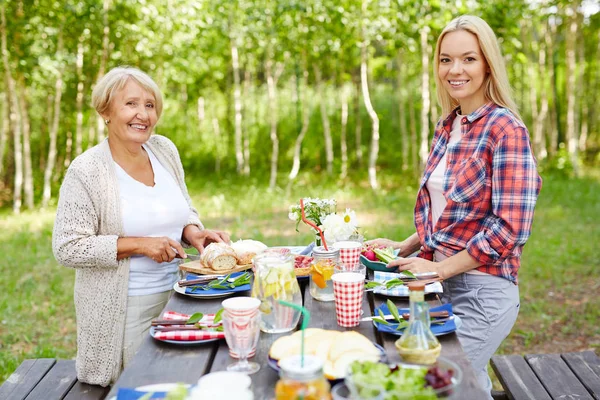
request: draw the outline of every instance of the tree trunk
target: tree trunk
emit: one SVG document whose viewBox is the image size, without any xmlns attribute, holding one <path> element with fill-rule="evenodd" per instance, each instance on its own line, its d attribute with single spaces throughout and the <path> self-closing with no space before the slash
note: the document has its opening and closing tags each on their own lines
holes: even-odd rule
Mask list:
<svg viewBox="0 0 600 400">
<path fill-rule="evenodd" d="M 340 132 L 341 162 L 341 179 L 346 178 L 347 174 L 348 164 L 347 139 L 347 133 L 348 111 L 348 95 L 345 86 L 342 86 L 341 91 L 341 128 Z"/>
<path fill-rule="evenodd" d="M 212 123 L 215 136 L 216 149 L 215 166 L 215 171 L 218 175 L 220 172 L 221 154 L 221 150 L 222 144 L 220 128 L 218 118 L 213 116 Z"/>
<path fill-rule="evenodd" d="M 590 84 L 592 80 L 585 79 L 586 75 L 585 44 L 585 37 L 582 32 L 580 32 L 578 46 L 577 45 L 578 71 L 577 88 L 579 108 L 580 113 L 576 114 L 577 120 L 576 126 L 579 128 L 578 152 L 585 153 L 587 147 L 588 131 L 588 116 L 589 104 L 593 97 L 588 95 L 590 93 L 585 87 L 589 88 L 589 85 L 584 85 L 584 80 Z M 578 19 L 580 24 L 583 25 L 583 15 L 578 13 Z"/>
<path fill-rule="evenodd" d="M 311 111 L 311 108 L 308 101 L 308 73 L 305 62 L 303 68 L 301 84 L 302 90 L 302 95 L 298 94 L 298 101 L 301 102 L 302 114 L 302 125 L 299 133 L 296 139 L 294 147 L 293 165 L 288 178 L 291 182 L 297 177 L 300 168 L 301 148 L 303 140 L 308 130 Z"/>
<path fill-rule="evenodd" d="M 421 133 L 419 150 L 420 168 L 423 171 L 429 151 L 429 119 L 428 117 L 430 105 L 429 72 L 429 50 L 428 41 L 429 27 L 425 26 L 420 31 L 421 54 L 422 58 L 421 83 L 421 95 L 422 99 L 421 116 Z"/>
<path fill-rule="evenodd" d="M 566 83 L 567 113 L 567 127 L 566 136 L 568 153 L 575 175 L 579 175 L 577 144 L 577 136 L 575 123 L 576 103 L 575 95 L 576 85 L 576 40 L 578 28 L 577 13 L 577 2 L 571 5 L 571 14 L 568 19 L 569 30 L 566 39 L 566 63 L 565 74 L 567 79 Z"/>
<path fill-rule="evenodd" d="M 82 153 L 83 122 L 83 104 L 84 80 L 83 71 L 84 49 L 85 34 L 83 32 L 79 38 L 77 49 L 76 68 L 78 82 L 77 84 L 76 107 L 76 120 L 75 143 L 75 155 L 77 156 Z"/>
<path fill-rule="evenodd" d="M 534 150 L 537 157 L 541 160 L 547 158 L 547 146 L 544 131 L 544 123 L 547 117 L 549 108 L 547 92 L 546 50 L 544 42 L 533 39 L 532 43 L 537 43 L 538 63 L 540 89 L 540 112 L 534 115 Z M 547 33 L 545 28 L 545 24 L 540 24 L 540 36 L 544 37 Z"/>
<path fill-rule="evenodd" d="M 98 80 L 105 75 L 106 66 L 108 61 L 108 56 L 110 44 L 110 28 L 108 19 L 111 0 L 103 0 L 103 30 L 102 51 L 102 55 L 99 68 L 97 81 Z M 99 115 L 97 115 L 96 120 L 96 142 L 98 143 L 102 141 L 105 137 L 104 133 L 105 125 L 103 118 Z"/>
<path fill-rule="evenodd" d="M 333 146 L 330 127 L 327 110 L 326 100 L 326 96 L 323 89 L 323 83 L 321 77 L 321 72 L 318 66 L 315 63 L 314 67 L 315 81 L 319 100 L 325 145 L 326 157 L 326 168 L 327 174 L 331 174 L 333 170 L 333 160 L 334 156 L 333 151 Z"/>
<path fill-rule="evenodd" d="M 54 171 L 56 161 L 57 149 L 57 138 L 59 126 L 60 111 L 60 107 L 63 85 L 62 66 L 57 69 L 57 74 L 55 86 L 54 106 L 53 109 L 54 113 L 52 126 L 50 132 L 50 138 L 48 156 L 46 166 L 44 173 L 44 182 L 42 198 L 42 207 L 45 208 L 48 204 L 51 197 L 51 189 L 52 183 L 51 179 Z M 62 27 L 58 35 L 58 41 L 57 54 L 62 54 L 63 48 Z"/>
<path fill-rule="evenodd" d="M 31 126 L 29 118 L 27 100 L 26 102 L 27 92 L 24 83 L 21 82 L 21 86 L 19 100 L 19 105 L 21 113 L 23 140 L 24 189 L 25 205 L 30 209 L 34 209 L 34 195 L 32 163 L 30 139 L 31 133 Z"/>
<path fill-rule="evenodd" d="M 417 118 L 417 110 L 415 106 L 415 102 L 409 98 L 408 107 L 409 116 L 410 132 L 410 141 L 411 163 L 413 172 L 417 177 L 419 174 L 419 161 L 417 149 L 417 128 L 416 124 Z"/>
<path fill-rule="evenodd" d="M 250 130 L 253 125 L 247 125 L 247 129 L 242 130 L 243 142 L 244 167 L 243 172 L 244 176 L 249 176 L 251 171 L 250 162 Z M 243 88 L 244 92 L 243 98 L 245 99 L 247 103 L 252 100 L 252 96 L 253 92 L 251 86 L 252 78 L 250 72 L 246 69 L 244 76 Z M 254 107 L 256 110 L 257 108 L 255 105 Z"/>
<path fill-rule="evenodd" d="M 434 83 L 429 85 L 430 89 L 430 122 L 432 127 L 436 127 L 439 117 L 438 106 L 436 89 L 435 85 L 435 80 L 433 76 L 433 71 L 430 71 L 431 73 L 429 77 L 430 81 Z M 428 53 L 430 58 L 434 50 L 431 45 L 428 45 Z"/>
<path fill-rule="evenodd" d="M 371 120 L 372 125 L 371 140 L 368 169 L 369 180 L 371 188 L 374 190 L 378 189 L 377 174 L 376 166 L 379 152 L 379 118 L 373 107 L 371 102 L 368 84 L 368 62 L 367 43 L 363 32 L 363 41 L 361 49 L 361 81 L 362 91 L 365 107 Z M 363 15 L 365 11 L 366 5 L 364 0 L 363 1 Z"/>
<path fill-rule="evenodd" d="M 4 170 L 4 159 L 6 148 L 7 141 L 9 133 L 10 126 L 9 125 L 9 119 L 8 100 L 5 92 L 0 92 L 0 116 L 1 120 L 0 129 L 0 178 L 1 180 Z"/>
<path fill-rule="evenodd" d="M 235 129 L 234 140 L 236 160 L 236 169 L 238 174 L 242 174 L 244 167 L 244 161 L 242 143 L 242 105 L 240 81 L 239 61 L 238 50 L 236 42 L 236 38 L 231 35 L 230 40 L 234 83 L 233 87 L 234 97 L 234 119 Z"/>
<path fill-rule="evenodd" d="M 198 98 L 197 103 L 197 114 L 200 127 L 201 127 L 205 120 L 205 103 L 204 96 L 203 98 L 202 96 Z"/>
<path fill-rule="evenodd" d="M 270 137 L 272 144 L 271 167 L 269 186 L 271 189 L 275 188 L 277 180 L 278 163 L 279 145 L 279 141 L 277 131 L 278 114 L 277 105 L 276 82 L 273 70 L 273 56 L 270 50 L 266 61 L 265 70 L 267 77 L 268 100 L 270 123 Z"/>
<path fill-rule="evenodd" d="M 15 82 L 11 74 L 11 69 L 9 61 L 9 53 L 7 47 L 7 40 L 6 23 L 4 3 L 0 4 L 0 27 L 2 62 L 4 67 L 9 99 L 10 99 L 10 120 L 13 133 L 15 172 L 13 194 L 13 212 L 18 215 L 21 210 L 23 183 L 23 153 L 21 139 L 22 135 L 21 128 L 22 124 Z"/>
<path fill-rule="evenodd" d="M 397 82 L 398 104 L 398 115 L 401 143 L 402 163 L 401 161 L 402 170 L 405 171 L 408 167 L 409 140 L 408 136 L 407 117 L 406 109 L 407 105 L 406 99 L 407 93 L 405 86 L 407 84 L 405 80 L 404 73 L 406 71 L 403 60 L 404 52 L 402 49 L 397 52 Z"/>
<path fill-rule="evenodd" d="M 559 120 L 559 109 L 558 104 L 559 98 L 558 94 L 556 70 L 556 64 L 554 54 L 554 45 L 553 38 L 557 36 L 556 22 L 550 23 L 549 21 L 550 33 L 545 35 L 545 41 L 548 54 L 549 69 L 548 70 L 549 81 L 552 89 L 552 106 L 550 110 L 551 117 L 548 122 L 550 134 L 549 135 L 548 151 L 551 157 L 555 155 L 558 149 L 558 142 L 560 125 Z"/>
<path fill-rule="evenodd" d="M 363 161 L 362 144 L 362 117 L 360 103 L 361 84 L 360 79 L 353 74 L 353 80 L 356 88 L 355 93 L 354 99 L 355 131 L 355 143 L 356 155 L 357 161 L 359 166 L 362 166 Z"/>
</svg>

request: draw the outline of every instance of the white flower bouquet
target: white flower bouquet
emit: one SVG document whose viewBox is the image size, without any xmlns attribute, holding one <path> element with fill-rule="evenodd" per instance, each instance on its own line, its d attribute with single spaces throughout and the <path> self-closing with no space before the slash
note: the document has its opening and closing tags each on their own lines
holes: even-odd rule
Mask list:
<svg viewBox="0 0 600 400">
<path fill-rule="evenodd" d="M 347 240 L 354 236 L 358 236 L 358 229 L 357 220 L 355 212 L 347 208 L 344 213 L 338 214 L 336 211 L 337 202 L 333 199 L 304 198 L 304 202 L 305 218 L 314 223 L 323 231 L 326 243 L 332 244 L 338 241 Z M 290 205 L 288 217 L 289 215 L 289 219 L 296 222 L 296 229 L 298 232 L 298 227 L 302 219 L 300 204 Z M 318 233 L 314 228 L 310 228 L 317 234 Z"/>
</svg>

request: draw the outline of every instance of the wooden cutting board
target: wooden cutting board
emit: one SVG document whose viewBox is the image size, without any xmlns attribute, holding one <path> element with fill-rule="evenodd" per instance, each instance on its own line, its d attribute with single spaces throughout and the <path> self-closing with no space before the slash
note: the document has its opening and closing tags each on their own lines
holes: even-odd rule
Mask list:
<svg viewBox="0 0 600 400">
<path fill-rule="evenodd" d="M 197 274 L 212 275 L 216 274 L 223 275 L 237 272 L 244 271 L 251 268 L 253 264 L 238 265 L 234 268 L 229 270 L 221 270 L 217 271 L 207 267 L 199 261 L 193 261 L 185 263 L 179 265 L 179 269 L 183 271 L 192 273 Z"/>
</svg>

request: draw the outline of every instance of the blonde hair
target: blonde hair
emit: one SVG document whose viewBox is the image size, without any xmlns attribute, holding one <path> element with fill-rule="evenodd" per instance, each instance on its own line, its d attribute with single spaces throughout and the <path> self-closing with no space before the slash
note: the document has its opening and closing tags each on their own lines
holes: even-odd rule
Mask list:
<svg viewBox="0 0 600 400">
<path fill-rule="evenodd" d="M 462 30 L 475 35 L 489 69 L 489 74 L 487 75 L 483 84 L 485 89 L 484 94 L 487 101 L 491 101 L 500 106 L 508 109 L 520 120 L 522 120 L 518 112 L 518 108 L 511 95 L 511 90 L 504 61 L 496 36 L 490 26 L 482 19 L 478 17 L 469 15 L 463 15 L 452 20 L 442 31 L 438 38 L 434 56 L 434 72 L 437 88 L 437 96 L 442 109 L 443 116 L 446 117 L 459 105 L 458 101 L 452 98 L 449 93 L 445 90 L 438 72 L 440 60 L 440 49 L 442 40 L 448 33 Z"/>
<path fill-rule="evenodd" d="M 112 69 L 97 82 L 92 93 L 92 105 L 99 114 L 101 115 L 107 111 L 113 99 L 115 93 L 123 88 L 131 78 L 148 92 L 153 94 L 155 101 L 155 105 L 157 117 L 160 118 L 163 106 L 162 94 L 158 86 L 151 77 L 137 68 L 126 66 L 121 66 Z"/>
</svg>

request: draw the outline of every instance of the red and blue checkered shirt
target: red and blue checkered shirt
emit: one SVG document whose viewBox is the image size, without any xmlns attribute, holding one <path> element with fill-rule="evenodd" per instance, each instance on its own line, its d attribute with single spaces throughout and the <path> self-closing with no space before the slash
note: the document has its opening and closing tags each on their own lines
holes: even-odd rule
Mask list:
<svg viewBox="0 0 600 400">
<path fill-rule="evenodd" d="M 457 143 L 447 146 L 453 121 L 457 114 L 458 108 L 437 124 L 431 150 L 420 185 L 414 214 L 415 224 L 422 246 L 419 256 L 431 260 L 436 249 L 448 257 L 466 249 L 472 258 L 480 262 L 479 271 L 499 276 L 516 283 L 522 250 L 531 233 L 535 205 L 542 183 L 531 148 L 528 130 L 509 110 L 492 103 L 488 103 L 461 119 L 461 140 Z M 436 225 L 432 225 L 430 196 L 426 186 L 427 181 L 446 151 L 447 161 L 443 182 L 443 192 L 447 204 Z"/>
</svg>

